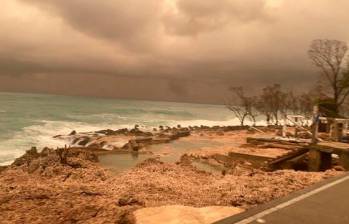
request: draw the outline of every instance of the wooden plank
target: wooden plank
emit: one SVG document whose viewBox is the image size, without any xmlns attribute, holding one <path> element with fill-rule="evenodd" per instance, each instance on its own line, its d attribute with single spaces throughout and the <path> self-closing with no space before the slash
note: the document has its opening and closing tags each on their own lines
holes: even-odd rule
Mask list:
<svg viewBox="0 0 349 224">
<path fill-rule="evenodd" d="M 281 163 L 294 158 L 304 154 L 308 152 L 310 150 L 307 148 L 303 148 L 299 149 L 291 153 L 289 153 L 268 163 L 271 165 L 275 165 L 279 163 Z"/>
</svg>

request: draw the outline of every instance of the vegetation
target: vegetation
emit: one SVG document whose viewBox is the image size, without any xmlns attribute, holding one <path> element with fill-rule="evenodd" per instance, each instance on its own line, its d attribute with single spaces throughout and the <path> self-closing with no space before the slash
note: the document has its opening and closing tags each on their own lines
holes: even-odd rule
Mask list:
<svg viewBox="0 0 349 224">
<path fill-rule="evenodd" d="M 320 40 L 314 40 L 310 46 L 308 53 L 310 58 L 313 62 L 320 70 L 322 74 L 326 79 L 326 87 L 331 90 L 330 97 L 328 98 L 332 98 L 335 104 L 335 112 L 338 113 L 341 106 L 342 106 L 349 94 L 349 70 L 344 68 L 345 64 L 345 57 L 348 50 L 348 45 L 344 42 L 336 40 L 318 39 Z"/>
<path fill-rule="evenodd" d="M 280 84 L 269 85 L 263 88 L 258 96 L 247 96 L 243 87 L 231 87 L 232 97 L 226 101 L 226 105 L 236 116 L 240 120 L 240 124 L 243 126 L 247 117 L 255 126 L 257 116 L 263 115 L 268 125 L 272 124 L 279 125 L 281 119 L 285 118 L 286 114 L 300 115 L 304 116 L 307 120 L 311 119 L 314 105 L 318 105 L 322 115 L 332 117 L 341 117 L 340 110 L 343 115 L 343 110 L 346 100 L 349 95 L 349 58 L 346 58 L 348 47 L 347 43 L 336 40 L 319 39 L 312 42 L 308 51 L 309 57 L 325 78 L 325 86 L 315 85 L 313 90 L 297 94 L 292 91 L 285 91 Z"/>
<path fill-rule="evenodd" d="M 287 114 L 302 115 L 308 119 L 311 117 L 314 103 L 313 97 L 311 93 L 303 93 L 299 95 L 294 94 L 292 91 L 287 92 L 282 89 L 281 85 L 277 84 L 272 84 L 274 85 L 264 87 L 259 96 L 247 96 L 244 91 L 243 87 L 234 87 L 230 88 L 233 96 L 228 100 L 226 100 L 226 107 L 231 110 L 239 120 L 242 127 L 245 123 L 246 119 L 249 119 L 255 126 L 256 122 L 256 117 L 260 115 L 264 116 L 268 125 L 273 124 L 278 125 L 280 122 Z"/>
<path fill-rule="evenodd" d="M 244 123 L 246 118 L 250 119 L 253 123 L 255 126 L 256 121 L 257 111 L 255 110 L 255 106 L 257 101 L 256 97 L 252 96 L 246 96 L 243 87 L 234 87 L 230 88 L 230 90 L 235 96 L 237 98 L 237 102 L 236 100 L 227 100 L 226 105 L 228 109 L 232 111 L 239 120 L 241 126 L 244 126 Z"/>
</svg>

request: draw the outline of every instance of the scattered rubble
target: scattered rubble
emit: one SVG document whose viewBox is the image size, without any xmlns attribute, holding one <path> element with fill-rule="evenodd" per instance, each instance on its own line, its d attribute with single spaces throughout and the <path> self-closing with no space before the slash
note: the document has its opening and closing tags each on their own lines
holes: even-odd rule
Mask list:
<svg viewBox="0 0 349 224">
<path fill-rule="evenodd" d="M 228 207 L 241 211 L 287 195 L 324 179 L 343 173 L 341 167 L 323 172 L 298 172 L 291 170 L 281 170 L 273 172 L 268 172 L 255 168 L 248 162 L 230 164 L 229 169 L 224 170 L 224 175 L 215 175 L 198 169 L 191 165 L 191 156 L 183 156 L 181 160 L 175 164 L 164 163 L 156 159 L 148 159 L 131 170 L 115 175 L 110 171 L 103 168 L 98 164 L 98 154 L 107 151 L 103 149 L 84 147 L 52 149 L 46 148 L 40 152 L 35 147 L 30 150 L 11 165 L 0 169 L 0 219 L 2 223 L 134 223 L 144 211 L 150 211 L 141 209 L 153 207 L 182 205 L 198 208 L 201 213 L 213 206 Z M 133 133 L 140 133 L 136 129 L 119 131 L 106 130 L 87 136 L 98 145 L 108 138 L 113 138 L 116 131 L 118 138 L 128 139 L 126 145 L 134 144 L 130 148 L 118 150 L 140 150 L 148 144 L 158 144 L 186 136 L 198 136 L 203 134 L 205 138 L 230 138 L 230 133 L 225 131 L 233 128 L 210 128 L 204 127 L 191 127 L 189 131 L 177 126 L 175 130 L 159 126 L 159 132 L 137 136 Z M 207 159 L 222 164 L 222 158 L 218 156 L 213 157 L 209 155 Z M 74 133 L 69 139 L 76 139 L 82 137 L 80 133 Z M 223 131 L 224 135 L 210 135 L 218 131 Z M 166 207 L 182 214 L 182 209 L 174 210 L 175 207 Z M 235 136 L 239 144 L 244 142 L 240 140 L 241 136 Z M 162 211 L 163 207 L 153 209 L 152 211 Z M 188 208 L 193 211 L 198 212 L 198 209 Z"/>
</svg>

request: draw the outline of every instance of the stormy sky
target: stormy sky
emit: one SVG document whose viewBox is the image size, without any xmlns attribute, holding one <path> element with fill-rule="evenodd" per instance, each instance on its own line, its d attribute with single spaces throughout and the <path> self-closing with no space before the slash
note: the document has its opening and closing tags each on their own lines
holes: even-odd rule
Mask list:
<svg viewBox="0 0 349 224">
<path fill-rule="evenodd" d="M 280 83 L 289 89 L 305 89 L 315 83 L 318 78 L 316 71 L 307 57 L 307 48 L 313 39 L 325 38 L 349 41 L 349 0 L 304 0 L 300 1 L 282 0 L 119 0 L 1 0 L 0 19 L 0 91 L 40 92 L 73 95 L 84 95 L 121 98 L 162 100 L 194 102 L 222 103 L 229 86 L 246 86 L 253 92 L 268 84 Z"/>
</svg>

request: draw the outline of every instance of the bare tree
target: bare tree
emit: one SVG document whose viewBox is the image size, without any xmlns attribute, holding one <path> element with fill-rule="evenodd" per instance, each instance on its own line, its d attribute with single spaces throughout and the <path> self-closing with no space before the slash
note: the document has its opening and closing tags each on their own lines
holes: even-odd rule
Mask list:
<svg viewBox="0 0 349 224">
<path fill-rule="evenodd" d="M 285 93 L 285 98 L 284 100 L 285 104 L 282 112 L 286 115 L 286 113 L 291 113 L 295 115 L 299 114 L 300 112 L 300 98 L 297 94 L 296 96 L 293 91 L 288 91 L 290 92 Z"/>
<path fill-rule="evenodd" d="M 336 105 L 337 113 L 339 110 L 339 108 L 343 103 L 349 94 L 349 73 L 344 71 L 343 66 L 345 60 L 345 56 L 348 50 L 348 47 L 346 43 L 341 41 L 336 40 L 318 39 L 320 40 L 315 40 L 311 43 L 310 48 L 308 52 L 310 58 L 316 66 L 320 69 L 322 73 L 325 77 L 331 89 L 333 95 L 333 99 Z"/>
<path fill-rule="evenodd" d="M 278 84 L 274 84 L 274 85 L 263 88 L 262 94 L 259 99 L 259 103 L 257 105 L 257 109 L 261 112 L 266 115 L 267 119 L 267 123 L 270 124 L 271 120 L 275 122 L 275 126 L 279 124 L 279 116 L 286 113 L 286 101 L 285 103 L 287 93 L 285 93 L 281 90 L 281 86 Z"/>
<path fill-rule="evenodd" d="M 245 95 L 243 87 L 232 87 L 230 89 L 234 95 L 235 101 L 234 99 L 226 100 L 226 107 L 233 112 L 238 119 L 239 119 L 241 127 L 242 126 L 244 126 L 244 121 L 245 123 L 246 118 L 250 119 L 253 123 L 254 126 L 256 122 L 257 111 L 255 109 L 256 98 L 252 96 L 247 96 Z"/>
</svg>

